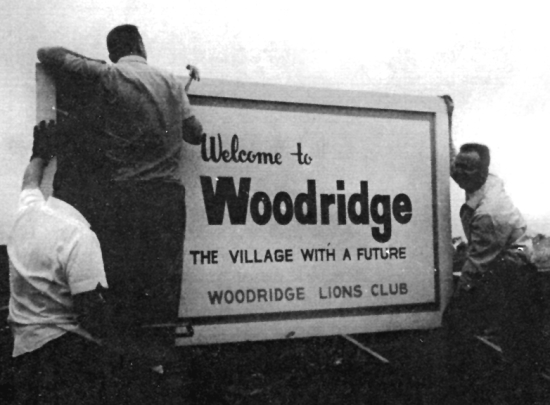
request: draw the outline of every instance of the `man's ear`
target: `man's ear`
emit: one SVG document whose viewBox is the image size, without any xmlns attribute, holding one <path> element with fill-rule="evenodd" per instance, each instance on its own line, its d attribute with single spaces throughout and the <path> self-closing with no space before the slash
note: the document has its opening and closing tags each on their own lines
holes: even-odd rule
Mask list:
<svg viewBox="0 0 550 405">
<path fill-rule="evenodd" d="M 139 56 L 141 56 L 145 59 L 147 59 L 147 53 L 144 44 L 142 40 L 140 40 L 138 46 L 137 52 Z"/>
<path fill-rule="evenodd" d="M 483 168 L 481 172 L 482 174 L 483 180 L 484 180 L 483 182 L 484 184 L 487 179 L 489 174 L 489 167 L 485 167 L 487 168 Z"/>
</svg>

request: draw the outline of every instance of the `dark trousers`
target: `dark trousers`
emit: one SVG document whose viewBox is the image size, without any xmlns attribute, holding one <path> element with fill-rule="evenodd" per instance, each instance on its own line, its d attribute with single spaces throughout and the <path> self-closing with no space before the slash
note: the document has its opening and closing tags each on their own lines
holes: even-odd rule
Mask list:
<svg viewBox="0 0 550 405">
<path fill-rule="evenodd" d="M 15 395 L 14 404 L 27 405 L 43 404 L 52 405 L 82 404 L 87 405 L 116 405 L 155 404 L 163 394 L 162 377 L 152 371 L 137 357 L 132 358 L 113 351 L 106 347 L 98 345 L 72 333 L 66 334 L 50 342 L 35 351 L 13 358 Z"/>
<path fill-rule="evenodd" d="M 174 327 L 143 329 L 142 325 L 161 324 L 172 324 L 177 322 L 181 289 L 183 265 L 183 247 L 186 218 L 185 205 L 185 190 L 183 185 L 175 183 L 133 182 L 110 183 L 91 180 L 87 184 L 85 191 L 59 181 L 55 196 L 78 208 L 90 223 L 100 242 L 109 289 L 106 295 L 110 322 L 109 332 L 126 340 L 131 347 L 126 348 L 135 355 L 147 359 L 149 366 L 163 364 L 173 356 Z"/>
<path fill-rule="evenodd" d="M 109 297 L 111 302 L 116 304 L 114 314 L 119 314 L 119 321 L 123 323 L 172 323 L 177 320 L 183 267 L 183 245 L 186 219 L 184 186 L 178 183 L 142 182 L 116 182 L 112 183 L 89 180 L 86 184 L 86 188 L 71 187 L 72 182 L 64 182 L 59 179 L 55 192 L 56 196 L 72 205 L 80 211 L 90 223 L 100 242 L 109 286 Z"/>
<path fill-rule="evenodd" d="M 448 334 L 448 357 L 449 375 L 455 379 L 454 388 L 462 393 L 474 389 L 482 379 L 476 372 L 472 349 L 476 344 L 473 340 L 475 335 L 483 335 L 490 331 L 496 332 L 496 342 L 502 349 L 506 363 L 503 369 L 503 374 L 495 378 L 500 379 L 502 390 L 510 392 L 507 400 L 511 403 L 532 403 L 533 385 L 542 364 L 542 332 L 541 328 L 542 308 L 542 300 L 536 267 L 524 260 L 522 256 L 506 252 L 501 255 L 484 275 L 478 279 L 471 291 L 457 290 L 444 316 L 444 321 Z M 478 366 L 477 371 L 484 368 Z"/>
<path fill-rule="evenodd" d="M 185 227 L 185 191 L 183 185 L 170 183 L 156 184 L 118 183 L 103 196 L 103 201 L 93 218 L 94 222 L 93 226 L 101 244 L 109 288 L 109 300 L 115 303 L 115 315 L 122 324 L 146 324 L 172 323 L 177 321 L 182 279 L 183 263 L 183 247 Z"/>
<path fill-rule="evenodd" d="M 24 354 L 13 359 L 14 363 L 15 404 L 94 404 L 105 403 L 106 383 L 109 379 L 109 369 L 102 348 L 98 345 L 72 333 L 67 333 L 61 337 L 47 343 L 42 347 L 32 352 Z"/>
</svg>

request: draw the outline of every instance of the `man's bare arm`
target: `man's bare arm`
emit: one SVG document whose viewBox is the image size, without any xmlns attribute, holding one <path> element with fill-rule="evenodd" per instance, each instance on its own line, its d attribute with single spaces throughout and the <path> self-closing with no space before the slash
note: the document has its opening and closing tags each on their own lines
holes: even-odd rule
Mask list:
<svg viewBox="0 0 550 405">
<path fill-rule="evenodd" d="M 440 96 L 446 104 L 448 119 L 449 144 L 449 153 L 451 170 L 452 170 L 455 157 L 456 157 L 456 151 L 453 140 L 452 135 L 452 121 L 454 109 L 454 103 L 452 99 L 449 95 Z"/>
<path fill-rule="evenodd" d="M 29 163 L 25 171 L 23 179 L 22 190 L 29 189 L 36 189 L 40 188 L 43 176 L 44 170 L 47 165 L 43 158 L 33 158 Z"/>
</svg>

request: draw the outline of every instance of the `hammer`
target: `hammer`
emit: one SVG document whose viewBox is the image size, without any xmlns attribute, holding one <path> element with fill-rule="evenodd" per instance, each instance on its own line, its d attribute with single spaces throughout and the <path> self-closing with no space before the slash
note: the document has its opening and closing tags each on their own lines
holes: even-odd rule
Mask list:
<svg viewBox="0 0 550 405">
<path fill-rule="evenodd" d="M 193 80 L 201 81 L 200 80 L 200 73 L 197 67 L 189 64 L 185 67 L 190 71 L 189 74 L 189 79 L 186 85 L 185 86 L 185 92 L 187 93 Z"/>
</svg>

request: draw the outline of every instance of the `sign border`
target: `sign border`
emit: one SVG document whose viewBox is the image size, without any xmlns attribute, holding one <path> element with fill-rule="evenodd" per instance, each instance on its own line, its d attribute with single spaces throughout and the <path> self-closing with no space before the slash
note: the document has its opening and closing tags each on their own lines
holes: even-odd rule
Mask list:
<svg viewBox="0 0 550 405">
<path fill-rule="evenodd" d="M 437 159 L 436 112 L 432 110 L 427 112 L 425 108 L 405 109 L 406 105 L 399 105 L 395 108 L 389 108 L 392 95 L 386 95 L 374 94 L 383 98 L 382 108 L 374 108 L 364 95 L 372 93 L 342 91 L 323 89 L 314 89 L 307 93 L 300 92 L 304 88 L 246 83 L 240 89 L 232 86 L 234 82 L 228 83 L 237 96 L 226 96 L 211 88 L 201 89 L 201 94 L 188 95 L 193 106 L 214 106 L 223 108 L 225 103 L 232 108 L 236 105 L 253 103 L 257 110 L 267 109 L 267 105 L 331 108 L 348 110 L 352 109 L 364 111 L 369 110 L 381 114 L 409 114 L 415 117 L 421 117 L 429 122 L 431 166 L 432 212 L 432 229 L 434 261 L 434 277 L 435 301 L 409 304 L 320 309 L 297 311 L 282 311 L 226 315 L 178 317 L 178 323 L 198 326 L 296 320 L 388 314 L 423 312 L 438 312 L 441 308 L 440 264 L 439 255 L 439 225 L 437 207 L 438 190 L 437 185 Z M 348 97 L 337 97 L 338 102 L 333 104 L 321 102 L 312 103 L 313 99 L 322 95 L 317 100 L 326 100 L 326 95 L 331 92 L 344 94 Z M 274 88 L 278 92 L 284 88 L 281 98 L 277 100 L 272 96 Z M 175 334 L 178 337 L 189 336 L 184 332 Z M 253 87 L 247 91 L 242 91 L 248 86 Z M 269 96 L 256 97 L 260 94 Z M 363 100 L 359 102 L 362 94 Z"/>
</svg>

